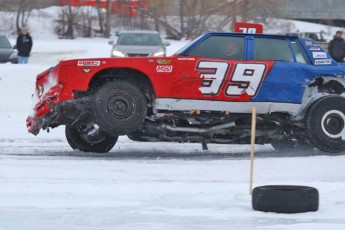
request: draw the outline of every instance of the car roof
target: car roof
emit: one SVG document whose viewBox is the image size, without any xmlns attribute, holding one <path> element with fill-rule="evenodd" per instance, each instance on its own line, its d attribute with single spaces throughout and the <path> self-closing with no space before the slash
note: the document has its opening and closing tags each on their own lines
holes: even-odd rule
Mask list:
<svg viewBox="0 0 345 230">
<path fill-rule="evenodd" d="M 242 33 L 224 32 L 209 32 L 204 35 L 218 35 L 227 36 L 231 35 L 242 36 L 251 36 L 260 37 L 283 38 L 298 38 L 298 36 L 292 35 L 282 35 L 264 34 L 250 34 Z"/>
<path fill-rule="evenodd" d="M 135 33 L 150 34 L 160 34 L 156 31 L 146 30 L 128 30 L 126 31 L 119 31 L 120 34 L 129 33 Z"/>
</svg>

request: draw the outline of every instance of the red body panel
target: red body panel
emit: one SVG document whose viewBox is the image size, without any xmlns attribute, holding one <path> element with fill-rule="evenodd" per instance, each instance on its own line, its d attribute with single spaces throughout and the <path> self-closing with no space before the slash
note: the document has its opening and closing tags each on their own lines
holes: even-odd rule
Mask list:
<svg viewBox="0 0 345 230">
<path fill-rule="evenodd" d="M 231 79 L 235 65 L 239 63 L 252 63 L 265 64 L 267 67 L 264 73 L 265 77 L 270 70 L 274 62 L 270 61 L 255 62 L 251 61 L 218 60 L 212 59 L 193 57 L 182 57 L 177 56 L 166 58 L 124 58 L 112 59 L 108 58 L 102 59 L 88 59 L 95 61 L 100 61 L 100 66 L 78 66 L 77 60 L 72 60 L 63 62 L 59 76 L 59 81 L 73 90 L 87 91 L 90 82 L 93 76 L 103 70 L 114 68 L 127 68 L 137 70 L 141 72 L 147 76 L 153 85 L 155 96 L 158 98 L 185 98 L 211 100 L 238 101 L 247 101 L 251 99 L 247 95 L 233 96 L 227 96 L 224 92 Z M 225 63 L 229 63 L 229 68 L 223 81 L 218 95 L 203 95 L 199 88 L 202 86 L 203 78 L 200 74 L 202 71 L 196 69 L 197 64 L 201 61 L 205 61 Z M 159 64 L 164 62 L 169 64 Z"/>
<path fill-rule="evenodd" d="M 53 69 L 45 71 L 37 76 L 36 89 L 35 93 L 39 100 L 34 107 L 34 115 L 29 117 L 27 121 L 27 125 L 30 132 L 40 129 L 36 124 L 38 120 L 51 112 L 54 106 L 64 101 L 71 100 L 74 98 L 74 91 L 87 91 L 91 81 L 96 74 L 109 69 L 130 69 L 138 71 L 147 76 L 153 86 L 154 92 L 156 98 L 192 99 L 200 100 L 221 101 L 250 101 L 253 95 L 249 95 L 244 91 L 235 95 L 231 95 L 227 94 L 228 89 L 231 85 L 240 92 L 241 88 L 245 89 L 239 84 L 246 84 L 246 81 L 235 81 L 235 73 L 248 77 L 246 70 L 255 72 L 249 68 L 239 73 L 235 71 L 237 65 L 258 65 L 263 67 L 260 82 L 257 81 L 256 90 L 259 90 L 261 83 L 271 69 L 274 63 L 273 61 L 262 61 L 258 62 L 248 61 L 221 60 L 195 57 L 189 57 L 175 56 L 166 58 L 155 58 L 151 57 L 139 58 L 101 58 L 74 60 L 62 61 Z M 200 67 L 200 63 L 205 64 L 211 63 L 211 67 L 215 65 L 227 67 L 221 75 L 222 79 L 217 84 L 215 92 L 209 93 L 202 92 L 203 87 L 207 92 L 218 79 L 214 77 L 219 69 Z M 44 88 L 43 92 L 40 96 L 38 90 Z"/>
</svg>

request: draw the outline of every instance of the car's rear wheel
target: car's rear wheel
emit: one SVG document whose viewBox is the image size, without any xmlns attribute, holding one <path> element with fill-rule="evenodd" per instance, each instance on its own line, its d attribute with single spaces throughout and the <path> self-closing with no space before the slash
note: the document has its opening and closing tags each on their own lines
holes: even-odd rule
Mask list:
<svg viewBox="0 0 345 230">
<path fill-rule="evenodd" d="M 108 132 L 115 135 L 126 135 L 140 128 L 147 114 L 147 104 L 146 99 L 142 91 L 135 84 L 122 80 L 114 80 L 116 81 L 109 82 L 99 88 L 94 97 L 93 110 L 93 115 L 95 123 Z"/>
<path fill-rule="evenodd" d="M 338 96 L 328 96 L 320 99 L 313 104 L 308 111 L 305 121 L 308 136 L 312 144 L 317 148 L 322 151 L 332 153 L 338 153 L 345 150 L 345 143 L 343 139 L 345 139 L 345 98 Z"/>
<path fill-rule="evenodd" d="M 67 125 L 65 131 L 66 138 L 68 142 L 72 149 L 77 149 L 81 151 L 88 152 L 92 152 L 103 153 L 108 152 L 112 149 L 116 142 L 118 138 L 117 136 L 112 136 L 106 133 L 101 131 L 96 125 L 91 125 L 80 128 L 81 129 Z"/>
</svg>

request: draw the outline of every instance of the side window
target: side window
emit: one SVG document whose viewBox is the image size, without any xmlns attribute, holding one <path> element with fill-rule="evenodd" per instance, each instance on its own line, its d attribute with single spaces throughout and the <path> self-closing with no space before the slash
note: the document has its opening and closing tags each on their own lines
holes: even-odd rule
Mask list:
<svg viewBox="0 0 345 230">
<path fill-rule="evenodd" d="M 239 60 L 244 60 L 244 37 L 217 36 L 211 36 L 187 52 L 186 55 L 190 56 L 194 56 L 212 58 L 216 58 L 230 60 L 230 59 Z"/>
<path fill-rule="evenodd" d="M 255 38 L 254 41 L 254 59 L 257 60 L 269 60 L 282 61 L 286 61 L 293 62 L 294 60 L 287 40 L 283 39 L 265 38 Z"/>
<path fill-rule="evenodd" d="M 291 41 L 291 44 L 294 50 L 294 52 L 296 56 L 296 61 L 299 63 L 306 64 L 310 64 L 308 60 L 308 58 L 306 54 L 302 49 L 300 45 L 295 41 Z"/>
</svg>

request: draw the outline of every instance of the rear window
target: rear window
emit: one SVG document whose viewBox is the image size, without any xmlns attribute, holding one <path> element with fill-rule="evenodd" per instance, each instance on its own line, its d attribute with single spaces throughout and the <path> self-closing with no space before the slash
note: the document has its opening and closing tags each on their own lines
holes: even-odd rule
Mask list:
<svg viewBox="0 0 345 230">
<path fill-rule="evenodd" d="M 3 36 L 0 36 L 0 48 L 4 48 L 8 49 L 12 47 L 11 46 L 7 38 Z"/>
<path fill-rule="evenodd" d="M 300 45 L 295 41 L 291 41 L 292 49 L 293 47 L 296 57 L 296 61 L 299 63 L 306 64 L 310 64 L 308 60 L 308 58 L 306 54 L 302 49 Z"/>
<path fill-rule="evenodd" d="M 286 61 L 293 62 L 294 61 L 288 42 L 289 41 L 284 39 L 266 38 L 255 38 L 254 41 L 254 59 L 257 60 L 267 60 L 282 61 Z"/>
</svg>

